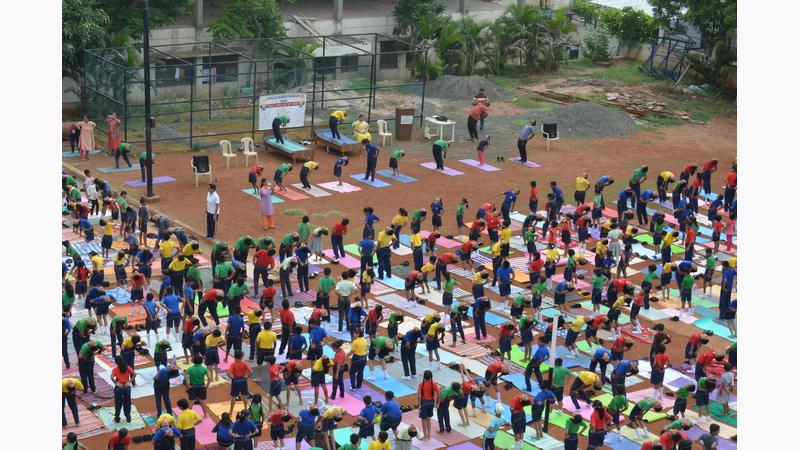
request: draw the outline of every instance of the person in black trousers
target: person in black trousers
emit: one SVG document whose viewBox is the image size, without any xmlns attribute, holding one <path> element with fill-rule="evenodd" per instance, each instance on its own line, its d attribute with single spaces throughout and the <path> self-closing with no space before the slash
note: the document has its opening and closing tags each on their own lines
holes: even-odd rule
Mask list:
<svg viewBox="0 0 800 450">
<path fill-rule="evenodd" d="M 278 115 L 273 119 L 272 126 L 273 134 L 275 138 L 276 143 L 284 144 L 284 141 L 281 130 L 281 127 L 285 127 L 288 124 L 289 120 L 285 115 Z"/>
<path fill-rule="evenodd" d="M 218 219 L 219 211 L 220 198 L 216 191 L 216 186 L 214 183 L 210 183 L 208 188 L 206 214 L 207 212 L 207 233 L 206 238 L 213 239 L 215 235 L 216 225 Z"/>
<path fill-rule="evenodd" d="M 436 163 L 436 170 L 444 170 L 444 164 L 443 159 L 446 154 L 448 147 L 448 143 L 441 138 L 433 143 L 432 149 L 433 157 Z"/>
</svg>

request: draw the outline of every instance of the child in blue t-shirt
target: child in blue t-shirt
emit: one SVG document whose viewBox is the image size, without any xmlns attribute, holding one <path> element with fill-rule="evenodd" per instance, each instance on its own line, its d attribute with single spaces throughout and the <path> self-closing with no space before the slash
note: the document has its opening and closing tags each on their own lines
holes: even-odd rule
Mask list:
<svg viewBox="0 0 800 450">
<path fill-rule="evenodd" d="M 503 409 L 501 405 L 497 405 L 495 411 L 495 416 L 489 423 L 483 434 L 483 450 L 495 450 L 494 438 L 502 426 L 509 424 L 510 423 L 502 418 Z"/>
</svg>

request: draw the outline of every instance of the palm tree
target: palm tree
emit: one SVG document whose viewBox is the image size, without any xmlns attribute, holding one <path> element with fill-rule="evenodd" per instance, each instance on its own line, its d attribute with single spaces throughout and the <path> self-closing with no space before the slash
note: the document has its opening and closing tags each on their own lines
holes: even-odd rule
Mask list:
<svg viewBox="0 0 800 450">
<path fill-rule="evenodd" d="M 545 23 L 545 29 L 541 41 L 541 61 L 543 70 L 553 70 L 557 69 L 559 65 L 565 63 L 566 57 L 565 46 L 570 43 L 568 35 L 576 30 L 575 24 L 569 22 L 562 9 L 553 13 Z"/>
<path fill-rule="evenodd" d="M 455 22 L 448 21 L 440 29 L 434 45 L 437 55 L 442 62 L 443 68 L 445 73 L 460 73 L 463 66 L 463 51 L 464 43 L 463 36 L 460 34 L 458 26 Z"/>
<path fill-rule="evenodd" d="M 547 19 L 542 13 L 540 9 L 528 4 L 515 4 L 509 6 L 503 16 L 499 20 L 514 23 L 516 30 L 514 42 L 516 46 L 521 50 L 525 65 L 532 69 L 538 68 L 538 55 L 541 42 L 541 34 L 545 28 Z"/>
<path fill-rule="evenodd" d="M 463 40 L 463 63 L 461 73 L 464 75 L 472 75 L 476 65 L 482 56 L 482 42 L 485 40 L 481 38 L 484 31 L 489 25 L 487 22 L 477 22 L 470 16 L 466 16 L 456 22 L 460 34 Z"/>
<path fill-rule="evenodd" d="M 487 27 L 487 34 L 482 51 L 486 60 L 486 65 L 493 74 L 501 74 L 505 69 L 508 59 L 508 54 L 514 48 L 513 44 L 517 41 L 518 27 L 514 22 L 499 19 Z"/>
</svg>

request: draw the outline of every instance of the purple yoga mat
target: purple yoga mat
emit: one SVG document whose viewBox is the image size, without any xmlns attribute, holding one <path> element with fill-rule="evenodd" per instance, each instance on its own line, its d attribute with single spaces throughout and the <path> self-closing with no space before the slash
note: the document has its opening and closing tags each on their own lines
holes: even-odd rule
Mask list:
<svg viewBox="0 0 800 450">
<path fill-rule="evenodd" d="M 737 444 L 727 439 L 718 436 L 717 449 L 720 450 L 736 450 Z M 688 437 L 693 440 L 699 439 L 698 438 L 707 432 L 695 426 L 689 430 L 685 432 Z"/>
<path fill-rule="evenodd" d="M 460 162 L 488 172 L 500 171 L 501 169 L 491 165 L 485 163 L 482 165 L 480 165 L 479 161 L 472 159 L 461 159 Z"/>
<path fill-rule="evenodd" d="M 531 161 L 526 161 L 525 163 L 521 163 L 520 160 L 520 158 L 512 158 L 512 161 L 522 164 L 526 165 L 526 166 L 534 168 L 539 167 L 542 165 Z"/>
<path fill-rule="evenodd" d="M 464 173 L 445 166 L 444 170 L 437 170 L 435 162 L 427 162 L 425 163 L 421 163 L 420 165 L 435 171 L 443 173 L 447 175 L 452 176 L 462 175 Z"/>
<path fill-rule="evenodd" d="M 161 176 L 153 178 L 153 184 L 158 184 L 176 181 L 175 179 L 169 176 Z M 146 182 L 142 182 L 141 180 L 134 180 L 132 181 L 128 181 L 124 183 L 131 187 L 142 187 L 146 186 Z"/>
</svg>

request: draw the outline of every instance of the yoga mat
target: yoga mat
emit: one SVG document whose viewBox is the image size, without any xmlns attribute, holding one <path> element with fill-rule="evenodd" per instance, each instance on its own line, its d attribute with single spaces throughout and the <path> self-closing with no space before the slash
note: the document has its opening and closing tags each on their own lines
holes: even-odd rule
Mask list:
<svg viewBox="0 0 800 450">
<path fill-rule="evenodd" d="M 540 439 L 535 439 L 535 431 L 530 427 L 526 427 L 532 432 L 525 434 L 524 442 L 528 442 L 538 449 L 545 450 L 563 450 L 564 446 L 562 441 L 556 439 L 546 433 L 543 433 L 543 437 Z"/>
<path fill-rule="evenodd" d="M 75 152 L 73 153 L 70 151 L 63 151 L 62 149 L 62 158 L 73 157 L 79 156 L 80 154 L 79 150 L 76 148 Z M 94 149 L 89 152 L 90 155 L 94 155 L 98 154 L 103 153 L 103 150 Z"/>
<path fill-rule="evenodd" d="M 297 192 L 287 188 L 285 192 L 275 188 L 274 193 L 290 200 L 301 200 L 309 197 L 299 192 Z"/>
<path fill-rule="evenodd" d="M 258 195 L 253 193 L 253 188 L 246 188 L 242 189 L 242 193 L 243 192 L 251 197 L 252 197 L 257 200 L 261 200 L 262 199 Z M 272 195 L 272 203 L 283 203 L 285 200 L 281 198 L 276 195 Z"/>
<path fill-rule="evenodd" d="M 615 432 L 607 433 L 607 437 L 611 440 L 605 440 L 604 445 L 614 450 L 638 450 L 642 447 L 640 445 L 622 436 L 620 440 L 617 440 L 617 436 L 621 436 Z"/>
<path fill-rule="evenodd" d="M 458 412 L 452 406 L 448 409 L 450 416 L 451 432 L 440 433 L 438 426 L 433 426 L 433 419 L 432 422 L 432 437 L 438 440 L 446 447 L 467 442 L 470 438 L 458 431 L 460 427 L 458 425 L 461 421 Z M 418 414 L 413 413 L 417 411 L 410 411 L 412 412 L 404 416 L 404 421 L 410 425 L 414 425 L 418 430 L 422 430 L 422 423 Z"/>
<path fill-rule="evenodd" d="M 200 424 L 195 425 L 195 440 L 202 446 L 216 443 L 216 433 L 211 431 L 215 425 L 214 421 L 209 417 L 204 417 Z M 202 417 L 204 416 L 204 411 L 200 405 L 193 405 L 192 409 Z M 173 412 L 176 416 L 180 414 L 181 411 L 178 407 L 173 408 Z"/>
<path fill-rule="evenodd" d="M 475 358 L 483 356 L 487 354 L 491 351 L 490 349 L 474 342 L 468 342 L 475 340 L 475 333 L 465 334 L 468 341 L 467 343 L 459 343 L 455 346 L 448 346 L 447 348 L 454 353 L 465 358 Z"/>
<path fill-rule="evenodd" d="M 78 415 L 80 423 L 77 427 L 73 422 L 74 418 L 70 409 L 65 406 L 64 410 L 67 416 L 68 425 L 62 428 L 62 439 L 66 439 L 68 433 L 73 432 L 80 438 L 93 436 L 107 432 L 108 430 L 101 420 L 84 406 L 81 402 L 78 402 Z"/>
<path fill-rule="evenodd" d="M 412 249 L 404 245 L 401 245 L 397 248 L 392 247 L 391 250 L 394 254 L 401 256 L 409 255 L 413 253 Z M 395 270 L 393 266 L 393 271 Z"/>
<path fill-rule="evenodd" d="M 395 175 L 393 174 L 391 169 L 385 169 L 377 171 L 377 173 L 387 178 L 403 183 L 407 183 L 416 182 L 418 179 L 403 174 L 399 174 Z"/>
<path fill-rule="evenodd" d="M 295 183 L 290 185 L 298 189 L 302 192 L 304 192 L 314 197 L 319 197 L 330 196 L 330 193 L 316 186 L 312 185 L 310 189 L 307 189 L 303 187 L 302 183 Z"/>
<path fill-rule="evenodd" d="M 342 144 L 348 145 L 351 144 L 361 144 L 353 138 L 349 136 L 341 135 L 341 131 L 340 133 L 341 139 L 334 139 L 330 130 L 331 129 L 315 129 L 314 131 L 315 135 L 323 139 L 333 143 L 341 145 Z"/>
<path fill-rule="evenodd" d="M 102 173 L 113 173 L 124 172 L 129 171 L 140 170 L 140 165 L 137 163 L 133 164 L 129 167 L 125 165 L 118 168 L 114 167 L 103 167 L 96 169 Z"/>
<path fill-rule="evenodd" d="M 504 323 L 509 322 L 509 319 L 502 317 L 490 312 L 487 312 L 485 316 L 486 323 L 493 326 L 498 326 Z"/>
<path fill-rule="evenodd" d="M 98 410 L 96 412 L 102 422 L 103 422 L 104 426 L 112 430 L 118 430 L 122 428 L 126 428 L 130 431 L 146 427 L 144 421 L 136 408 L 132 403 L 131 408 L 131 423 L 127 422 L 125 417 L 123 411 L 120 411 L 120 423 L 114 423 L 114 407 L 105 407 Z"/>
<path fill-rule="evenodd" d="M 517 373 L 515 374 L 505 375 L 500 378 L 505 381 L 510 382 L 518 389 L 529 394 L 534 396 L 541 391 L 538 382 L 535 381 L 535 376 L 532 375 L 531 379 L 531 383 L 532 391 L 527 391 L 525 383 L 526 376 L 522 373 Z"/>
<path fill-rule="evenodd" d="M 338 428 L 333 430 L 334 439 L 340 447 L 350 443 L 350 435 L 359 433 L 357 428 L 346 427 L 348 428 Z M 360 445 L 359 450 L 368 450 L 370 439 L 362 439 Z M 295 448 L 294 444 L 290 445 L 284 439 L 284 447 L 288 449 L 293 449 Z M 308 445 L 305 441 L 301 444 Z M 394 437 L 390 431 L 390 437 Z M 300 450 L 304 450 L 302 446 Z M 377 438 L 377 433 L 375 435 Z"/>
<path fill-rule="evenodd" d="M 394 275 L 391 277 L 386 277 L 382 280 L 379 280 L 381 283 L 395 290 L 405 290 L 405 283 L 404 278 Z M 406 300 L 403 298 L 404 302 Z"/>
<path fill-rule="evenodd" d="M 291 153 L 299 151 L 309 150 L 306 147 L 296 142 L 285 136 L 283 136 L 284 144 L 277 143 L 274 136 L 271 136 L 264 139 L 267 144 L 281 149 Z"/>
<path fill-rule="evenodd" d="M 360 268 L 360 261 L 352 256 L 346 254 L 339 258 L 339 264 L 343 265 L 344 267 L 349 269 L 356 268 Z M 327 249 L 323 251 L 323 254 L 332 260 L 335 260 L 334 254 L 332 249 Z"/>
<path fill-rule="evenodd" d="M 703 330 L 710 330 L 714 332 L 715 336 L 718 336 L 729 341 L 736 342 L 737 338 L 731 336 L 730 332 L 726 325 L 721 324 L 716 320 L 708 317 L 704 317 L 693 322 L 695 326 Z"/>
<path fill-rule="evenodd" d="M 440 170 L 436 169 L 436 165 L 435 162 L 427 162 L 425 163 L 421 163 L 420 165 L 427 168 L 435 171 L 440 172 L 449 176 L 456 176 L 464 174 L 464 173 L 454 169 L 452 169 L 446 166 L 445 165 L 444 170 Z"/>
<path fill-rule="evenodd" d="M 542 165 L 531 161 L 527 161 L 524 163 L 522 163 L 520 158 L 512 158 L 511 161 L 530 167 L 534 168 L 539 167 Z"/>
<path fill-rule="evenodd" d="M 731 441 L 720 436 L 717 436 L 717 450 L 737 450 L 737 444 Z M 696 426 L 695 426 L 690 429 L 684 432 L 688 437 L 694 441 L 700 438 L 703 434 L 707 434 L 708 432 Z"/>
<path fill-rule="evenodd" d="M 386 187 L 390 186 L 390 184 L 383 181 L 379 179 L 372 180 L 365 179 L 363 174 L 359 174 L 357 175 L 350 175 L 350 177 L 360 182 L 377 188 Z"/>
<path fill-rule="evenodd" d="M 359 258 L 359 265 L 360 263 L 360 259 L 361 255 L 359 245 L 355 244 L 346 244 L 344 247 L 345 251 Z M 373 253 L 372 261 L 373 265 L 377 265 L 378 260 L 377 259 L 377 254 Z"/>
<path fill-rule="evenodd" d="M 459 247 L 463 244 L 454 240 L 448 239 L 444 237 L 441 237 L 436 239 L 436 245 L 446 248 L 452 248 Z M 427 239 L 431 232 L 427 230 L 421 230 L 420 233 L 423 238 Z"/>
<path fill-rule="evenodd" d="M 566 413 L 562 411 L 552 411 L 549 417 L 549 423 L 558 427 L 564 429 L 568 420 L 572 419 L 572 414 Z M 588 436 L 588 427 L 581 434 L 584 436 Z M 566 398 L 568 403 L 571 403 L 571 399 L 570 401 L 567 394 Z M 588 420 L 590 416 L 584 416 L 584 420 Z"/>
<path fill-rule="evenodd" d="M 497 432 L 495 439 L 495 444 L 497 448 L 506 449 L 510 449 L 514 448 L 515 440 L 513 436 L 506 431 L 502 430 Z M 523 450 L 537 450 L 534 446 L 527 442 L 523 440 L 521 448 Z"/>
<path fill-rule="evenodd" d="M 466 442 L 458 445 L 449 447 L 450 450 L 482 450 L 481 448 L 474 444 L 470 442 Z M 466 435 L 472 438 L 480 437 L 485 429 L 485 428 L 481 427 L 481 435 L 471 436 L 468 434 Z M 472 422 L 469 423 L 472 424 Z"/>
<path fill-rule="evenodd" d="M 408 395 L 414 394 L 416 390 L 409 387 L 390 375 L 387 380 L 384 377 L 384 373 L 379 366 L 374 368 L 375 380 L 366 380 L 367 373 L 365 368 L 365 381 L 371 384 L 384 392 L 389 391 L 393 391 L 396 397 L 399 398 Z"/>
<path fill-rule="evenodd" d="M 392 294 L 376 297 L 377 300 L 395 307 L 402 311 L 421 319 L 426 315 L 432 312 L 436 312 L 435 310 L 427 306 L 418 304 L 415 302 L 409 302 L 402 296 L 393 292 Z M 388 282 L 388 279 L 383 280 Z"/>
<path fill-rule="evenodd" d="M 326 189 L 337 192 L 342 193 L 346 193 L 360 191 L 361 189 L 360 187 L 352 185 L 346 182 L 342 182 L 342 186 L 338 186 L 338 181 L 330 181 L 332 182 L 318 183 L 318 185 Z"/>
<path fill-rule="evenodd" d="M 155 184 L 159 184 L 176 181 L 177 180 L 169 176 L 160 176 L 158 177 L 154 177 L 152 181 L 154 185 Z M 146 182 L 142 182 L 141 180 L 133 180 L 131 181 L 126 181 L 125 184 L 131 187 L 142 187 L 146 186 Z"/>
<path fill-rule="evenodd" d="M 723 414 L 723 408 L 721 404 L 714 401 L 709 402 L 709 406 L 711 413 L 711 417 L 715 420 L 736 427 L 737 425 L 737 419 L 736 415 L 729 415 L 727 416 Z M 695 406 L 692 406 L 692 410 L 697 411 L 699 407 Z"/>
<path fill-rule="evenodd" d="M 491 165 L 485 164 L 481 165 L 479 161 L 472 159 L 463 159 L 458 161 L 460 162 L 487 172 L 491 172 L 500 171 L 501 169 Z"/>
<path fill-rule="evenodd" d="M 448 351 L 442 347 L 440 347 L 439 352 L 441 363 L 443 367 L 442 370 L 447 369 L 446 365 L 457 363 L 461 362 L 461 358 L 454 354 Z M 424 343 L 418 343 L 416 350 L 417 353 L 427 356 L 428 354 Z M 460 381 L 460 377 L 454 380 Z M 453 371 L 454 374 L 457 375 L 457 373 Z M 435 354 L 434 356 L 434 363 L 435 361 Z"/>
</svg>

